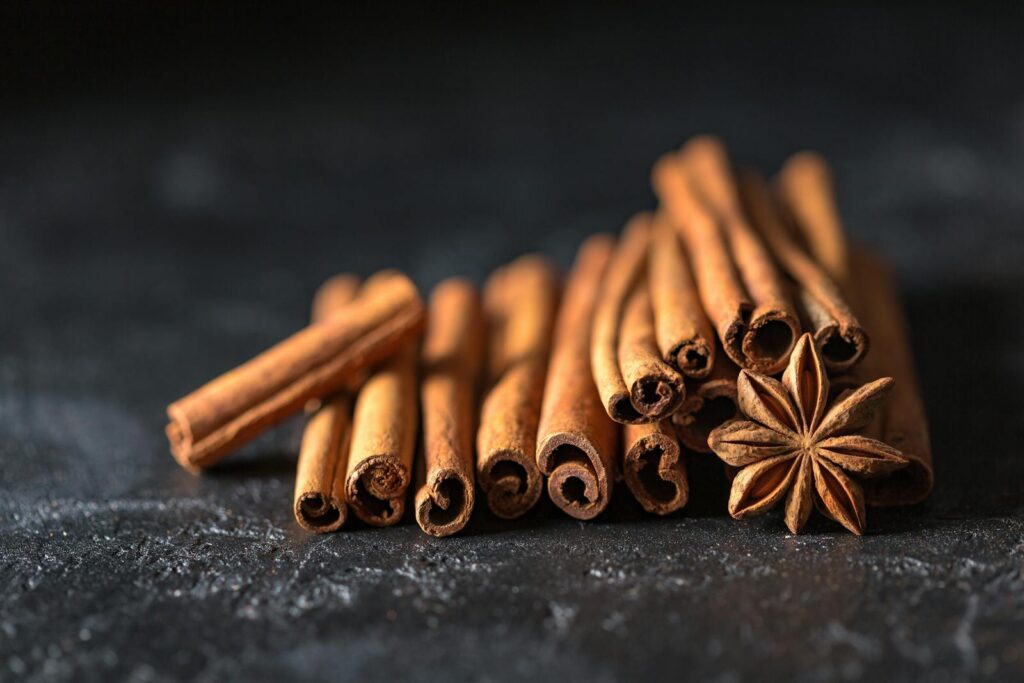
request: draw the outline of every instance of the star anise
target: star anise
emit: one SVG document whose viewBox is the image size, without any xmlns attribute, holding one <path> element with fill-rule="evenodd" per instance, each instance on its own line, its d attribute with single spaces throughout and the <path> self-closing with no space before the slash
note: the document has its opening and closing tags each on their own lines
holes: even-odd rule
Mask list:
<svg viewBox="0 0 1024 683">
<path fill-rule="evenodd" d="M 863 534 L 866 524 L 864 499 L 861 486 L 849 476 L 868 477 L 889 473 L 909 464 L 901 452 L 880 441 L 856 434 L 870 422 L 874 412 L 890 391 L 894 379 L 885 377 L 842 393 L 828 406 L 829 382 L 820 357 L 810 335 L 805 333 L 796 345 L 781 381 L 745 370 L 740 372 L 737 382 L 739 408 L 748 420 L 733 420 L 715 429 L 709 436 L 709 446 L 724 462 L 739 469 L 733 481 L 728 508 L 734 518 L 754 517 L 774 507 L 786 494 L 785 521 L 791 532 L 798 533 L 808 519 L 812 504 L 855 534 Z"/>
</svg>

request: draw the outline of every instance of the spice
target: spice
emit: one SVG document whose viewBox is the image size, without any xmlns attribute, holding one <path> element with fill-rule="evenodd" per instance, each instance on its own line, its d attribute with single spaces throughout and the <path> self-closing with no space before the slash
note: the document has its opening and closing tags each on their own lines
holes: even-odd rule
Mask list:
<svg viewBox="0 0 1024 683">
<path fill-rule="evenodd" d="M 842 296 L 837 286 L 825 272 L 797 243 L 783 224 L 776 205 L 762 176 L 756 171 L 747 168 L 741 175 L 741 194 L 745 208 L 775 257 L 796 282 L 805 318 L 828 370 L 837 372 L 849 369 L 861 360 L 868 347 L 868 338 L 860 323 Z"/>
<path fill-rule="evenodd" d="M 549 367 L 543 398 L 537 438 L 538 445 L 537 458 L 538 468 L 548 477 L 547 488 L 551 500 L 567 514 L 580 519 L 592 519 L 607 507 L 616 474 L 615 449 L 617 429 L 604 410 L 590 368 L 590 334 L 597 290 L 614 248 L 614 239 L 604 234 L 590 237 L 581 245 L 567 283 L 556 321 Z"/>
<path fill-rule="evenodd" d="M 882 439 L 900 450 L 910 462 L 909 466 L 886 477 L 865 482 L 865 494 L 868 504 L 879 506 L 912 505 L 927 499 L 933 485 L 933 464 L 927 420 L 913 361 L 906 321 L 900 306 L 897 288 L 891 268 L 875 254 L 861 248 L 852 250 L 851 274 L 861 290 L 863 303 L 861 314 L 872 333 L 874 344 L 864 363 L 871 371 L 892 376 L 895 382 L 888 401 L 881 411 L 879 426 Z"/>
<path fill-rule="evenodd" d="M 352 438 L 345 478 L 346 496 L 352 511 L 363 521 L 374 526 L 387 526 L 397 523 L 404 513 L 405 495 L 410 481 L 416 434 L 417 403 L 416 386 L 417 344 L 408 344 L 371 375 L 357 395 L 352 422 Z"/>
<path fill-rule="evenodd" d="M 887 376 L 842 394 L 828 405 L 829 383 L 821 357 L 809 333 L 799 339 L 781 381 L 745 370 L 738 373 L 737 388 L 741 411 L 748 419 L 731 421 L 714 430 L 708 439 L 713 451 L 730 466 L 740 468 L 733 481 L 728 507 L 731 516 L 741 518 L 762 514 L 786 496 L 785 521 L 792 533 L 798 533 L 810 515 L 812 503 L 851 532 L 861 535 L 867 526 L 862 488 L 850 475 L 869 477 L 888 474 L 909 464 L 907 458 L 890 445 L 858 434 L 867 424 L 892 387 L 893 379 Z"/>
<path fill-rule="evenodd" d="M 655 340 L 652 311 L 645 274 L 652 215 L 644 213 L 636 216 L 629 222 L 612 256 L 601 284 L 594 312 L 591 342 L 591 363 L 596 384 L 607 414 L 614 420 L 621 423 L 652 422 L 668 417 L 678 406 L 685 390 L 682 377 L 662 359 Z"/>
<path fill-rule="evenodd" d="M 293 510 L 297 523 L 307 531 L 323 533 L 335 531 L 343 525 L 348 514 L 344 486 L 344 471 L 347 458 L 351 417 L 351 395 L 344 391 L 326 400 L 315 409 L 304 430 L 298 459 L 293 502 Z M 327 280 L 315 294 L 311 319 L 315 322 L 323 320 L 342 308 L 355 297 L 359 284 L 358 278 L 352 275 L 340 275 Z"/>
<path fill-rule="evenodd" d="M 739 416 L 736 382 L 739 368 L 723 354 L 718 357 L 710 376 L 688 387 L 687 395 L 678 411 L 671 416 L 679 440 L 688 450 L 705 453 L 712 453 L 707 438 L 713 430 L 722 424 Z"/>
<path fill-rule="evenodd" d="M 636 499 L 647 512 L 662 515 L 668 514 L 685 506 L 689 492 L 685 463 L 682 458 L 679 444 L 670 421 L 623 426 L 625 449 L 623 465 L 623 478 Z"/>
<path fill-rule="evenodd" d="M 267 429 L 299 411 L 307 401 L 329 395 L 352 383 L 363 369 L 393 354 L 397 348 L 418 334 L 423 325 L 423 306 L 415 287 L 405 276 L 393 271 L 378 273 L 368 280 L 355 299 L 335 314 L 310 326 L 169 406 L 167 412 L 170 422 L 166 429 L 172 453 L 183 467 L 194 472 L 212 465 L 229 453 Z"/>
<path fill-rule="evenodd" d="M 664 213 L 660 212 L 655 216 L 652 228 L 648 261 L 648 283 L 654 316 L 656 340 L 664 360 L 685 376 L 691 378 L 706 378 L 716 362 L 714 333 L 702 307 L 687 257 L 683 252 L 679 237 Z"/>
<path fill-rule="evenodd" d="M 536 438 L 545 377 L 558 298 L 558 276 L 556 268 L 541 255 L 522 256 L 490 276 L 484 289 L 484 308 L 487 321 L 489 350 L 487 362 L 489 390 L 483 401 L 477 440 L 476 476 L 490 508 L 499 517 L 512 520 L 531 509 L 542 493 L 543 479 L 536 462 Z"/>
<path fill-rule="evenodd" d="M 473 420 L 475 391 L 482 358 L 483 322 L 479 297 L 473 284 L 459 278 L 450 278 L 439 284 L 432 293 L 429 305 L 429 319 L 422 354 L 422 374 L 421 395 L 423 430 L 423 478 L 415 498 L 416 519 L 422 530 L 434 536 L 447 536 L 459 532 L 468 521 L 474 507 Z"/>
</svg>

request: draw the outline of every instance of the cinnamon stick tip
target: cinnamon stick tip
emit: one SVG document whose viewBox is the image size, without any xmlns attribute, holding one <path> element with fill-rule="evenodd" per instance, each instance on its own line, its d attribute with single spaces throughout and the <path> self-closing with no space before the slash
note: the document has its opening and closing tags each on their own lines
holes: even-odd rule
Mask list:
<svg viewBox="0 0 1024 683">
<path fill-rule="evenodd" d="M 362 460 L 348 476 L 345 483 L 346 496 L 350 507 L 361 520 L 373 526 L 388 526 L 398 521 L 404 513 L 404 495 L 410 481 L 410 475 L 407 469 L 397 462 L 393 456 L 385 455 L 371 455 Z"/>
<path fill-rule="evenodd" d="M 344 502 L 332 497 L 325 497 L 321 492 L 311 491 L 295 496 L 294 511 L 296 522 L 307 531 L 318 533 L 326 533 L 335 531 L 343 525 L 346 519 L 346 508 Z"/>
<path fill-rule="evenodd" d="M 539 499 L 542 491 L 542 478 L 537 468 L 536 460 L 517 449 L 500 449 L 492 452 L 484 460 L 479 472 L 479 482 L 487 497 L 488 506 L 495 515 L 503 519 L 514 519 L 522 515 L 534 506 Z"/>
<path fill-rule="evenodd" d="M 594 518 L 607 507 L 611 491 L 611 479 L 599 455 L 592 444 L 583 435 L 572 432 L 557 432 L 548 436 L 539 446 L 537 459 L 539 469 L 548 475 L 547 488 L 551 500 L 562 510 L 575 518 L 585 520 Z"/>
<path fill-rule="evenodd" d="M 624 478 L 640 504 L 648 512 L 661 515 L 668 514 L 684 507 L 688 500 L 689 490 L 678 442 L 667 434 L 652 432 L 636 440 L 628 449 L 624 464 Z"/>
<path fill-rule="evenodd" d="M 417 522 L 423 531 L 433 536 L 442 537 L 453 535 L 462 530 L 470 519 L 474 503 L 473 482 L 458 469 L 437 469 L 431 473 L 431 480 L 422 486 L 415 496 L 415 511 Z"/>
<path fill-rule="evenodd" d="M 700 379 L 707 376 L 712 370 L 713 360 L 712 349 L 701 337 L 681 342 L 669 349 L 665 356 L 665 361 L 676 368 L 682 373 L 688 377 Z"/>
</svg>

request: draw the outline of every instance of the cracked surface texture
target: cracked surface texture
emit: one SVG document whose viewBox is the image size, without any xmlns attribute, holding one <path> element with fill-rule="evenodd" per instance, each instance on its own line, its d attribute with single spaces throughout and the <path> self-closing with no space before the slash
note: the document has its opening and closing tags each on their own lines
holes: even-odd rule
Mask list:
<svg viewBox="0 0 1024 683">
<path fill-rule="evenodd" d="M 706 8 L 661 18 L 580 8 L 535 15 L 437 17 L 412 9 L 358 18 L 264 20 L 241 36 L 227 12 L 202 22 L 193 8 L 123 21 L 86 15 L 2 22 L 7 103 L 0 115 L 0 680 L 451 680 L 766 680 L 1020 680 L 1024 675 L 1024 417 L 1019 396 L 1024 387 L 1024 102 L 1020 16 L 950 10 L 810 9 L 786 19 L 770 7 L 745 17 Z M 928 504 L 912 510 L 870 510 L 868 535 L 858 539 L 816 516 L 799 538 L 787 535 L 779 513 L 741 523 L 727 518 L 725 477 L 709 458 L 691 456 L 691 503 L 665 520 L 646 515 L 619 485 L 607 514 L 580 524 L 544 503 L 522 520 L 503 523 L 480 506 L 464 535 L 444 540 L 426 537 L 411 520 L 380 531 L 349 520 L 349 531 L 323 537 L 300 532 L 290 514 L 300 422 L 287 423 L 199 479 L 179 470 L 163 438 L 164 405 L 305 324 L 315 286 L 334 272 L 400 266 L 426 288 L 452 273 L 477 279 L 525 250 L 544 250 L 566 267 L 584 234 L 618 229 L 633 211 L 653 205 L 647 175 L 655 157 L 693 133 L 719 133 L 739 156 L 773 171 L 789 152 L 813 146 L 832 159 L 848 232 L 886 252 L 901 274 L 932 429 L 938 486 Z"/>
</svg>

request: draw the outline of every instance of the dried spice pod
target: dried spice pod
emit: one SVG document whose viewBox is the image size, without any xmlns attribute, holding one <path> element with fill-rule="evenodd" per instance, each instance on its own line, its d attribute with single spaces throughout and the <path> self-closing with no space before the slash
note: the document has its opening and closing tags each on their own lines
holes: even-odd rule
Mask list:
<svg viewBox="0 0 1024 683">
<path fill-rule="evenodd" d="M 320 404 L 311 416 L 304 430 L 298 459 L 293 502 L 293 511 L 297 523 L 308 531 L 322 533 L 335 531 L 343 525 L 347 517 L 347 508 L 343 475 L 347 459 L 351 420 L 351 395 L 344 391 Z M 359 279 L 353 275 L 345 274 L 333 277 L 320 286 L 314 298 L 311 318 L 313 322 L 323 320 L 341 309 L 354 298 L 359 286 Z"/>
<path fill-rule="evenodd" d="M 656 340 L 664 360 L 688 378 L 706 378 L 714 367 L 716 345 L 713 330 L 701 304 L 690 266 L 678 235 L 662 211 L 655 216 L 652 228 L 648 260 L 648 283 L 654 316 Z"/>
<path fill-rule="evenodd" d="M 820 265 L 841 291 L 849 295 L 850 275 L 849 250 L 836 205 L 831 172 L 825 159 L 815 152 L 805 151 L 793 155 L 787 159 L 774 181 L 783 204 L 790 213 L 814 261 Z"/>
<path fill-rule="evenodd" d="M 462 278 L 448 278 L 435 288 L 430 299 L 428 324 L 423 346 L 421 396 L 423 433 L 423 477 L 415 497 L 416 519 L 422 530 L 434 536 L 447 536 L 459 532 L 469 520 L 474 506 L 473 419 L 476 386 L 483 354 L 483 321 L 479 296 L 474 286 Z"/>
<path fill-rule="evenodd" d="M 740 175 L 741 196 L 747 213 L 777 260 L 796 282 L 805 320 L 829 370 L 835 372 L 847 371 L 861 360 L 868 348 L 868 338 L 862 326 L 831 278 L 803 249 L 794 239 L 783 223 L 777 206 L 762 176 L 756 170 L 746 169 Z"/>
<path fill-rule="evenodd" d="M 308 400 L 322 398 L 350 385 L 365 368 L 389 356 L 421 332 L 424 316 L 422 303 L 414 284 L 399 272 L 385 271 L 370 278 L 354 299 L 335 314 L 304 329 L 247 362 L 170 405 L 166 410 L 170 421 L 166 430 L 172 453 L 182 466 L 192 472 L 208 467 L 270 427 L 301 410 Z"/>
<path fill-rule="evenodd" d="M 690 184 L 715 218 L 720 230 L 719 235 L 727 245 L 738 275 L 753 306 L 750 310 L 741 312 L 745 328 L 737 346 L 735 340 L 731 346 L 722 341 L 726 351 L 735 362 L 743 367 L 770 374 L 783 369 L 801 330 L 797 313 L 783 277 L 765 246 L 751 226 L 740 203 L 736 182 L 725 147 L 719 140 L 711 136 L 700 136 L 689 141 L 680 153 Z"/>
<path fill-rule="evenodd" d="M 416 388 L 417 344 L 409 343 L 372 374 L 358 393 L 352 420 L 352 437 L 345 477 L 346 498 L 352 511 L 363 521 L 374 526 L 389 526 L 398 522 L 404 514 L 406 492 L 410 482 L 416 435 L 417 405 Z"/>
<path fill-rule="evenodd" d="M 739 369 L 731 360 L 723 355 L 717 360 L 710 376 L 689 386 L 686 397 L 678 411 L 672 415 L 672 421 L 679 439 L 686 449 L 697 452 L 712 453 L 707 439 L 713 430 L 726 422 L 739 416 L 736 382 Z"/>
<path fill-rule="evenodd" d="M 679 443 L 670 422 L 666 420 L 654 423 L 630 425 L 623 426 L 625 451 L 622 469 L 625 482 L 636 499 L 647 512 L 665 515 L 680 509 L 686 505 L 689 492 L 687 474 Z"/>
<path fill-rule="evenodd" d="M 924 501 L 932 490 L 934 477 L 928 423 L 914 366 L 906 320 L 901 307 L 899 293 L 891 268 L 876 255 L 864 248 L 856 248 L 852 251 L 851 275 L 862 293 L 861 315 L 873 333 L 874 345 L 864 364 L 873 372 L 893 377 L 895 381 L 888 401 L 881 410 L 881 439 L 899 449 L 910 462 L 909 466 L 884 477 L 864 482 L 866 503 L 877 506 L 913 505 Z"/>
<path fill-rule="evenodd" d="M 557 317 L 538 430 L 537 462 L 540 469 L 548 478 L 547 489 L 551 500 L 567 514 L 580 519 L 592 519 L 607 507 L 615 480 L 617 428 L 605 412 L 590 369 L 590 334 L 597 291 L 614 248 L 612 236 L 602 234 L 590 237 L 581 245 L 567 283 Z"/>
<path fill-rule="evenodd" d="M 656 344 L 651 306 L 645 274 L 652 215 L 643 212 L 630 221 L 610 261 L 601 284 L 594 312 L 590 355 L 594 378 L 607 414 L 614 420 L 624 424 L 656 421 L 666 417 L 677 408 L 685 391 L 682 376 L 663 360 Z"/>
<path fill-rule="evenodd" d="M 482 404 L 477 440 L 476 476 L 490 508 L 499 518 L 512 519 L 522 515 L 535 505 L 543 490 L 543 479 L 536 461 L 536 438 L 546 370 L 558 300 L 559 280 L 557 270 L 551 262 L 539 255 L 526 255 L 491 274 L 484 289 L 484 307 L 487 324 L 489 350 L 487 362 L 489 388 Z"/>
</svg>

